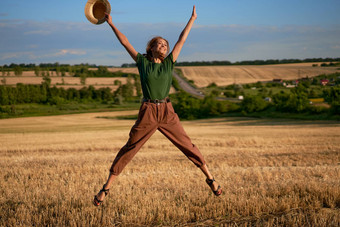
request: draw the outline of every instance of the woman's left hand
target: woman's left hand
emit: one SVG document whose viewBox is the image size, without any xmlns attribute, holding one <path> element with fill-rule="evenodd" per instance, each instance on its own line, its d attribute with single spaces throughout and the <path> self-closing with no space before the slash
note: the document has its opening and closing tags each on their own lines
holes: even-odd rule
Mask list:
<svg viewBox="0 0 340 227">
<path fill-rule="evenodd" d="M 195 5 L 193 7 L 192 18 L 196 20 L 197 18 L 196 8 Z"/>
</svg>

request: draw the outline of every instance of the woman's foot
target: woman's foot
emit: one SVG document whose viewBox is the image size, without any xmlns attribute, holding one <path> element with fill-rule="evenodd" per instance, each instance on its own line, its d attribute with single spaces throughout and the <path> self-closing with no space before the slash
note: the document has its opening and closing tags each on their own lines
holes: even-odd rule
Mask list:
<svg viewBox="0 0 340 227">
<path fill-rule="evenodd" d="M 101 205 L 104 199 L 109 192 L 109 189 L 105 189 L 105 184 L 104 184 L 102 189 L 101 189 L 97 195 L 95 195 L 93 202 L 94 205 L 97 206 Z"/>
<path fill-rule="evenodd" d="M 206 181 L 207 185 L 208 184 L 215 195 L 218 196 L 222 194 L 222 189 L 220 185 L 218 185 L 214 178 L 210 179 L 207 178 Z"/>
</svg>

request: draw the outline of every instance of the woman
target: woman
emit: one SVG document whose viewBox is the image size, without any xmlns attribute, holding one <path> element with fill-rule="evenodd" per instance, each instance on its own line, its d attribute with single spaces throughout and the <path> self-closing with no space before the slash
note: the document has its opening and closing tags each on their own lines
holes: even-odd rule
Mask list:
<svg viewBox="0 0 340 227">
<path fill-rule="evenodd" d="M 103 186 L 99 193 L 95 196 L 93 202 L 95 206 L 99 206 L 103 201 L 104 197 L 108 194 L 110 186 L 117 176 L 121 173 L 123 169 L 155 131 L 158 130 L 163 134 L 191 160 L 207 177 L 206 182 L 217 197 L 222 194 L 222 188 L 216 183 L 208 168 L 202 155 L 196 146 L 191 143 L 190 139 L 185 132 L 179 121 L 179 119 L 173 108 L 168 96 L 171 85 L 172 77 L 172 72 L 176 61 L 191 29 L 193 24 L 197 17 L 195 5 L 190 19 L 180 36 L 171 53 L 169 55 L 169 42 L 161 37 L 156 37 L 148 42 L 145 55 L 139 54 L 129 42 L 126 36 L 119 31 L 112 22 L 112 17 L 106 13 L 106 20 L 120 42 L 137 64 L 140 75 L 143 94 L 144 98 L 140 108 L 137 121 L 130 131 L 128 142 L 121 149 L 118 153 L 110 169 L 110 173 L 107 181 Z"/>
</svg>

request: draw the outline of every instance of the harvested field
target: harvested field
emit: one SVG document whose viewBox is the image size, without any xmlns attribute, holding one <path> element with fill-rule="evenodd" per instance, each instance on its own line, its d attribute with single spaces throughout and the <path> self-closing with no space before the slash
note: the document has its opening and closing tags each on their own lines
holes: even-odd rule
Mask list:
<svg viewBox="0 0 340 227">
<path fill-rule="evenodd" d="M 95 77 L 88 77 L 90 78 L 86 78 L 86 86 L 92 85 L 95 87 L 109 87 L 113 89 L 117 89 L 119 87 L 114 85 L 114 81 L 117 80 L 121 81 L 122 84 L 125 84 L 127 82 L 127 78 L 120 77 L 118 78 L 99 77 L 93 78 Z M 57 85 L 57 87 L 72 88 L 81 89 L 84 85 L 81 84 L 81 81 L 79 77 L 68 77 L 70 76 L 60 77 L 52 76 L 51 79 L 51 85 Z M 4 77 L 6 80 L 6 84 L 9 85 L 16 85 L 17 83 L 30 84 L 40 84 L 44 81 L 42 77 L 33 76 L 29 76 L 25 75 L 27 76 L 14 76 Z"/>
<path fill-rule="evenodd" d="M 124 145 L 128 137 L 129 130 L 135 121 L 97 118 L 136 114 L 136 110 L 123 112 L 96 113 L 61 116 L 39 117 L 0 120 L 0 167 L 0 202 L 0 226 L 196 226 L 340 226 L 340 140 L 340 126 L 338 122 L 279 120 L 269 120 L 245 118 L 226 118 L 183 122 L 183 126 L 192 140 L 200 149 L 217 181 L 223 187 L 224 195 L 215 198 L 205 183 L 203 174 L 160 133 L 156 132 L 124 170 L 114 183 L 102 207 L 96 208 L 91 203 L 94 195 L 98 192 L 107 177 L 109 168 L 120 147 Z"/>
<path fill-rule="evenodd" d="M 189 66 L 183 67 L 179 67 L 182 71 L 184 76 L 189 80 L 194 80 L 196 87 L 205 87 L 214 82 L 219 86 L 224 86 L 236 83 L 237 84 L 255 83 L 259 81 L 271 81 L 274 79 L 293 80 L 305 77 L 312 77 L 324 74 L 330 74 L 339 71 L 336 67 L 312 67 L 312 63 L 304 63 L 300 64 L 288 64 L 257 66 L 207 66 L 193 67 Z"/>
<path fill-rule="evenodd" d="M 219 86 L 224 86 L 236 83 L 238 84 L 253 83 L 260 81 L 271 81 L 274 79 L 293 80 L 305 77 L 312 77 L 320 75 L 333 73 L 339 71 L 336 67 L 314 67 L 311 65 L 316 64 L 320 65 L 322 63 L 302 63 L 298 64 L 283 64 L 275 65 L 253 66 L 195 66 L 178 67 L 183 73 L 186 78 L 194 81 L 197 87 L 205 87 L 214 82 Z M 15 77 L 12 71 L 10 76 L 2 77 L 6 79 L 6 84 L 10 85 L 14 85 L 18 83 L 31 84 L 39 84 L 43 81 L 41 77 L 36 77 L 33 71 L 23 72 L 23 76 Z M 120 80 L 124 85 L 126 82 L 126 78 L 86 78 L 86 85 L 107 86 L 111 88 L 115 80 Z M 62 78 L 64 78 L 64 85 L 70 86 L 74 84 L 74 88 L 79 88 L 80 84 L 80 78 L 68 77 L 70 76 L 63 77 L 59 77 L 55 76 L 51 76 L 52 81 L 52 85 L 62 84 Z M 137 68 L 108 68 L 109 71 L 114 72 L 120 71 L 122 72 L 139 74 Z"/>
<path fill-rule="evenodd" d="M 107 69 L 111 72 L 116 72 L 120 71 L 124 73 L 128 73 L 139 74 L 137 67 L 132 67 L 134 68 L 109 68 Z"/>
<path fill-rule="evenodd" d="M 34 71 L 23 71 L 21 76 L 19 77 L 36 77 L 36 75 Z M 56 76 L 56 73 L 53 71 L 49 71 L 50 76 L 52 77 Z M 13 77 L 17 77 L 16 76 L 13 71 L 11 71 L 9 76 Z M 68 72 L 67 73 L 66 71 L 65 76 L 70 76 Z M 6 75 L 7 77 L 7 72 Z"/>
</svg>

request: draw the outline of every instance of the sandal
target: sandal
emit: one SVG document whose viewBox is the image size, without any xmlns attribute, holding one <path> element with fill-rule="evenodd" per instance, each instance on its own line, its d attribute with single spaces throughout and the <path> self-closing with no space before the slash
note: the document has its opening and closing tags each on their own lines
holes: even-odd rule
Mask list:
<svg viewBox="0 0 340 227">
<path fill-rule="evenodd" d="M 102 189 L 101 189 L 97 195 L 95 195 L 93 202 L 94 205 L 97 206 L 101 205 L 103 202 L 103 200 L 98 200 L 100 199 L 96 196 L 100 193 L 103 192 L 105 193 L 105 196 L 107 196 L 109 192 L 109 189 L 105 189 L 105 184 L 104 184 Z"/>
<path fill-rule="evenodd" d="M 208 184 L 213 192 L 216 196 L 220 196 L 222 193 L 222 189 L 220 185 L 219 184 L 217 190 L 213 190 L 211 187 L 212 187 L 214 181 L 215 181 L 214 177 L 213 179 L 208 179 L 207 177 L 206 182 Z"/>
</svg>

